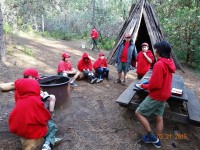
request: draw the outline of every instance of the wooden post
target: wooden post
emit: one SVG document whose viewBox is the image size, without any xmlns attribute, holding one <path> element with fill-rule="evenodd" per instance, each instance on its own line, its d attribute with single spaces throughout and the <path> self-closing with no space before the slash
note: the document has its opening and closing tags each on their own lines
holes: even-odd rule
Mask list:
<svg viewBox="0 0 200 150">
<path fill-rule="evenodd" d="M 44 15 L 42 13 L 42 32 L 44 35 Z"/>
<path fill-rule="evenodd" d="M 0 4 L 0 59 L 1 61 L 5 59 L 6 59 L 6 55 L 5 44 L 5 39 L 3 29 L 3 16 L 1 8 L 1 2 Z"/>
<path fill-rule="evenodd" d="M 92 24 L 94 28 L 95 25 L 95 0 L 93 0 L 93 7 L 92 20 Z"/>
</svg>

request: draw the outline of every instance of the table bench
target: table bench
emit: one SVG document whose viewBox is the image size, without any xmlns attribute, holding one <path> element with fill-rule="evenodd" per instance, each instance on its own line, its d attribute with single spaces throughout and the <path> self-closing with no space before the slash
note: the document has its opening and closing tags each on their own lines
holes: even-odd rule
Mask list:
<svg viewBox="0 0 200 150">
<path fill-rule="evenodd" d="M 174 74 L 173 77 L 172 84 L 172 88 L 182 89 L 183 90 L 183 94 L 181 96 L 171 95 L 169 99 L 167 101 L 169 108 L 166 107 L 164 115 L 164 117 L 168 118 L 168 119 L 183 123 L 188 123 L 188 121 L 194 122 L 200 124 L 200 104 L 197 97 L 193 91 L 185 87 L 184 82 L 184 80 L 182 76 L 178 74 Z M 136 109 L 143 100 L 148 94 L 148 91 L 144 90 L 140 90 L 134 86 L 137 83 L 142 83 L 147 82 L 153 72 L 150 69 L 140 81 L 136 81 L 132 82 L 126 90 L 120 95 L 116 101 L 120 106 L 125 107 L 129 109 L 136 110 Z M 137 95 L 138 98 L 138 95 L 144 97 L 142 100 L 137 101 L 135 97 Z"/>
</svg>

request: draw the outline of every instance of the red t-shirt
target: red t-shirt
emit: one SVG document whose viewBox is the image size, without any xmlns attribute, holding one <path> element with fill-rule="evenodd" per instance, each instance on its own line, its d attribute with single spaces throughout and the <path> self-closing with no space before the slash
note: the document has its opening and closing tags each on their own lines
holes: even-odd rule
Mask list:
<svg viewBox="0 0 200 150">
<path fill-rule="evenodd" d="M 121 62 L 127 62 L 128 53 L 128 49 L 130 44 L 130 42 L 125 42 L 124 48 L 122 52 L 121 59 L 120 57 Z"/>
<path fill-rule="evenodd" d="M 62 60 L 62 62 L 61 60 L 58 66 L 57 73 L 60 73 L 64 71 L 68 71 L 72 70 L 72 65 L 70 61 L 65 62 L 65 61 Z"/>
<path fill-rule="evenodd" d="M 137 56 L 136 59 L 137 64 L 138 62 L 137 67 L 137 74 L 143 76 L 145 75 L 148 70 L 149 70 L 151 65 L 147 60 L 143 53 L 143 51 L 140 51 Z M 153 63 L 154 59 L 152 52 L 149 50 L 148 49 L 146 53 L 147 55 L 152 61 Z"/>
</svg>

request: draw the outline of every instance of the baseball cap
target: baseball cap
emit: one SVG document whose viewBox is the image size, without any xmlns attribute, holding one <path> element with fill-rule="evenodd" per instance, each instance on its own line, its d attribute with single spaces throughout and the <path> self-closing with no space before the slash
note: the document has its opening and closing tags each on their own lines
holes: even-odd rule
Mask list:
<svg viewBox="0 0 200 150">
<path fill-rule="evenodd" d="M 29 69 L 25 69 L 23 73 L 24 76 L 30 76 L 34 77 L 38 79 L 42 79 L 39 77 L 38 71 L 36 69 L 32 68 L 27 68 Z"/>
<path fill-rule="evenodd" d="M 148 43 L 145 42 L 144 44 L 143 42 L 141 46 L 149 46 Z"/>
<path fill-rule="evenodd" d="M 126 33 L 125 36 L 125 38 L 130 38 L 132 36 L 130 34 Z"/>
<path fill-rule="evenodd" d="M 62 56 L 62 58 L 69 58 L 71 56 L 67 53 L 63 53 Z"/>
<path fill-rule="evenodd" d="M 99 52 L 99 57 L 104 56 L 105 56 L 103 52 L 101 52 L 100 54 Z"/>
</svg>

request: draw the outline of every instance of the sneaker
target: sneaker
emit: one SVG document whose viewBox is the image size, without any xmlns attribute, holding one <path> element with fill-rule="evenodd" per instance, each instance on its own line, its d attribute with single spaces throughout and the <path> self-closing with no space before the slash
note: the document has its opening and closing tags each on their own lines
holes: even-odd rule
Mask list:
<svg viewBox="0 0 200 150">
<path fill-rule="evenodd" d="M 62 138 L 55 138 L 55 144 L 57 144 L 62 141 Z"/>
<path fill-rule="evenodd" d="M 144 89 L 142 87 L 141 89 L 141 84 L 136 84 L 134 85 L 137 89 L 142 90 Z"/>
<path fill-rule="evenodd" d="M 99 83 L 103 81 L 103 79 L 97 79 L 97 81 L 95 82 Z"/>
<path fill-rule="evenodd" d="M 94 78 L 91 80 L 91 84 L 95 83 L 97 79 L 98 78 Z"/>
<path fill-rule="evenodd" d="M 157 135 L 153 135 L 151 138 L 150 136 L 146 134 L 147 135 L 142 136 L 142 141 L 145 143 L 155 143 L 159 142 L 159 139 L 155 136 Z"/>
<path fill-rule="evenodd" d="M 114 82 L 117 83 L 121 83 L 121 81 L 122 80 L 118 79 Z"/>
<path fill-rule="evenodd" d="M 43 144 L 42 150 L 51 150 L 51 148 L 49 144 Z"/>
<path fill-rule="evenodd" d="M 122 84 L 123 85 L 125 86 L 126 85 L 126 81 L 123 81 Z"/>
<path fill-rule="evenodd" d="M 153 145 L 157 148 L 161 148 L 161 144 L 160 140 L 158 138 L 159 141 L 157 143 L 153 143 Z"/>
<path fill-rule="evenodd" d="M 73 87 L 77 87 L 78 85 L 74 82 L 73 82 L 69 84 Z"/>
</svg>

